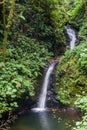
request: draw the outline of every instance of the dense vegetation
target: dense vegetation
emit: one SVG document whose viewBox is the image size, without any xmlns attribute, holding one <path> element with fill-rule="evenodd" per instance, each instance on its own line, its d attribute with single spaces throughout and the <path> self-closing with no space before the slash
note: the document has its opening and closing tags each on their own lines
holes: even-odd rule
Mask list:
<svg viewBox="0 0 87 130">
<path fill-rule="evenodd" d="M 68 49 L 65 54 L 60 60 L 59 67 L 58 65 L 56 76 L 56 89 L 58 97 L 62 103 L 66 104 L 72 107 L 72 106 L 80 108 L 84 113 L 83 119 L 81 122 L 77 122 L 76 124 L 77 128 L 76 126 L 75 130 L 86 130 L 87 128 L 87 92 L 87 35 L 87 22 L 86 24 L 87 18 L 87 8 L 86 10 L 87 2 L 85 1 L 73 1 L 70 3 L 68 3 L 71 8 L 71 9 L 68 10 L 68 12 L 70 16 L 70 20 L 73 25 L 74 26 L 79 30 L 78 35 L 79 40 L 79 44 L 74 50 L 70 51 Z"/>
<path fill-rule="evenodd" d="M 28 18 L 31 18 L 31 16 L 27 18 L 27 16 L 30 15 L 26 13 L 30 12 L 33 13 L 33 7 L 29 6 L 28 8 L 27 5 L 28 4 L 25 0 L 24 5 L 19 1 L 18 3 L 18 1 L 14 4 L 15 8 L 14 13 L 14 17 L 13 14 L 13 8 L 12 8 L 13 3 L 10 3 L 11 1 L 5 1 L 7 2 L 1 4 L 0 12 L 4 14 L 1 15 L 1 21 L 0 27 L 1 25 L 0 34 L 1 43 L 0 46 L 1 48 L 0 51 L 0 93 L 1 91 L 0 98 L 0 119 L 4 113 L 12 111 L 15 107 L 18 107 L 17 100 L 18 99 L 20 99 L 23 94 L 26 93 L 26 94 L 25 98 L 29 98 L 32 96 L 34 96 L 38 86 L 38 82 L 37 80 L 40 75 L 41 77 L 41 68 L 43 68 L 48 60 L 52 55 L 53 54 L 48 51 L 50 51 L 47 47 L 49 46 L 50 49 L 50 45 L 47 45 L 44 40 L 38 39 L 36 35 L 38 35 L 36 28 L 33 26 L 37 26 L 38 21 L 38 18 L 36 21 L 37 23 L 33 23 L 31 22 L 36 20 L 35 19 L 36 15 L 29 20 Z M 51 27 L 48 27 L 46 31 L 49 37 L 51 31 Z M 50 44 L 49 40 L 47 43 Z M 41 38 L 42 36 L 44 34 L 41 34 Z M 45 24 L 43 21 L 42 27 L 44 23 Z M 22 13 L 24 13 L 24 17 L 23 15 Z M 37 14 L 38 16 L 38 11 Z"/>
<path fill-rule="evenodd" d="M 9 116 L 9 112 L 13 110 L 20 105 L 22 105 L 17 102 L 25 93 L 25 99 L 29 99 L 36 94 L 37 91 L 39 86 L 38 81 L 38 77 L 42 76 L 41 75 L 41 70 L 52 57 L 60 52 L 64 50 L 65 46 L 64 26 L 64 22 L 66 18 L 62 19 L 64 17 L 64 13 L 62 13 L 60 5 L 62 1 L 61 2 L 56 0 L 39 1 L 21 0 L 23 1 L 17 0 L 3 0 L 0 4 L 0 71 L 0 93 L 1 91 L 0 98 L 0 118 L 2 118 L 5 114 L 6 112 Z M 61 50 L 59 51 L 57 53 L 57 50 Z"/>
<path fill-rule="evenodd" d="M 70 106 L 74 106 L 80 108 L 84 112 L 83 121 L 76 123 L 77 127 L 76 130 L 86 130 L 87 128 L 87 70 L 87 14 L 87 4 L 86 0 L 44 0 L 46 1 L 40 0 L 39 1 L 33 0 L 34 1 L 28 0 L 2 0 L 0 3 L 0 118 L 4 117 L 5 113 L 9 116 L 9 112 L 14 110 L 15 108 L 19 106 L 18 102 L 23 96 L 25 93 L 25 99 L 28 100 L 33 99 L 39 87 L 38 80 L 41 75 L 41 70 L 46 64 L 52 58 L 60 54 L 65 52 L 66 43 L 65 28 L 65 23 L 71 23 L 72 26 L 77 29 L 78 33 L 79 44 L 73 51 L 67 50 L 63 57 L 60 60 L 60 62 L 57 68 L 56 77 L 56 88 L 55 88 L 58 98 L 62 103 Z"/>
</svg>

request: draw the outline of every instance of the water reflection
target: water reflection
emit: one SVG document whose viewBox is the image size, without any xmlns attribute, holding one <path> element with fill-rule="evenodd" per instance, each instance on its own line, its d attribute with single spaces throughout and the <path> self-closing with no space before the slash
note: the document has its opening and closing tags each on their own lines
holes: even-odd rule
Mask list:
<svg viewBox="0 0 87 130">
<path fill-rule="evenodd" d="M 49 122 L 49 118 L 47 116 L 49 115 L 45 112 L 41 113 L 39 113 L 39 117 L 41 128 L 41 130 L 51 130 L 50 123 Z"/>
<path fill-rule="evenodd" d="M 63 114 L 58 114 L 58 119 L 54 116 L 53 115 L 51 112 L 47 112 L 46 111 L 42 112 L 36 112 L 38 113 L 31 112 L 19 118 L 11 129 L 12 130 L 71 130 L 71 127 L 67 127 L 66 124 L 66 123 L 70 122 L 71 124 L 72 120 L 75 120 L 76 122 L 77 118 L 76 120 L 77 116 L 76 118 L 74 114 L 73 118 L 71 115 L 71 117 L 69 116 L 65 116 L 63 112 Z M 73 122 L 72 127 L 74 124 Z"/>
</svg>

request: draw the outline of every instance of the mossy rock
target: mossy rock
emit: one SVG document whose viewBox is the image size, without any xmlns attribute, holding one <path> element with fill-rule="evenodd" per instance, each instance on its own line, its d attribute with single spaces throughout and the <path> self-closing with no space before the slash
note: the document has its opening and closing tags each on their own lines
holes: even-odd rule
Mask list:
<svg viewBox="0 0 87 130">
<path fill-rule="evenodd" d="M 73 50 L 71 51 L 67 51 L 64 56 L 60 59 L 60 62 L 57 68 L 56 75 L 56 85 L 55 92 L 56 92 L 59 99 L 62 103 L 67 104 L 73 106 L 74 104 L 74 102 L 77 98 L 77 96 L 75 95 L 82 94 L 82 93 L 84 90 L 87 91 L 87 63 L 85 58 L 83 58 L 87 56 L 86 48 L 87 50 L 87 42 L 83 42 L 85 43 L 82 43 L 77 47 Z M 86 64 L 83 64 L 84 63 Z"/>
</svg>

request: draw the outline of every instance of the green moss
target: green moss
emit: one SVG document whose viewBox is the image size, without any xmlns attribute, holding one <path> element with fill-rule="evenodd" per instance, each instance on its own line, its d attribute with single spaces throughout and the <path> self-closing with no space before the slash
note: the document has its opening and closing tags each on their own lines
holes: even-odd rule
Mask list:
<svg viewBox="0 0 87 130">
<path fill-rule="evenodd" d="M 87 64 L 86 59 L 83 58 L 83 55 L 87 56 L 87 52 L 85 51 L 87 47 L 87 43 L 86 42 L 82 44 L 77 47 L 73 50 L 71 51 L 67 51 L 64 56 L 60 59 L 60 62 L 57 68 L 56 77 L 56 90 L 58 97 L 62 103 L 63 102 L 65 104 L 74 105 L 74 101 L 75 101 L 77 97 L 76 98 L 76 94 L 81 94 L 84 90 L 87 91 L 87 67 L 86 69 Z"/>
</svg>

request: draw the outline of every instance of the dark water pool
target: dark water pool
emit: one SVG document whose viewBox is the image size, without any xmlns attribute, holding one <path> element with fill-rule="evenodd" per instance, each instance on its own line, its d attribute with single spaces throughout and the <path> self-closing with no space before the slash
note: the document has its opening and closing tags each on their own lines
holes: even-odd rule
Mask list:
<svg viewBox="0 0 87 130">
<path fill-rule="evenodd" d="M 26 114 L 19 117 L 19 119 L 17 119 L 14 125 L 10 130 L 72 130 L 72 129 L 75 125 L 75 123 L 78 119 L 79 121 L 79 116 L 76 114 L 72 114 L 59 111 L 55 112 L 56 111 L 50 112 L 34 112 L 30 111 L 30 112 Z"/>
</svg>

